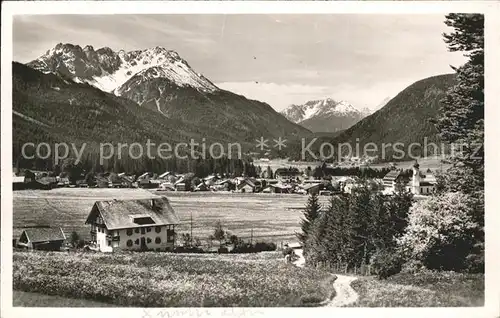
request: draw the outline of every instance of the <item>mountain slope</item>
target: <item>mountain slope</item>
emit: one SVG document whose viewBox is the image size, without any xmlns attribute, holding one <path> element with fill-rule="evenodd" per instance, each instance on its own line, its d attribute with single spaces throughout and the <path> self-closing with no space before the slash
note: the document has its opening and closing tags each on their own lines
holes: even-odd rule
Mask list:
<svg viewBox="0 0 500 318">
<path fill-rule="evenodd" d="M 266 138 L 277 137 L 296 137 L 310 132 L 308 130 L 287 120 L 267 104 L 257 101 L 249 100 L 244 97 L 218 88 L 202 75 L 196 72 L 176 52 L 158 47 L 150 49 L 130 52 L 115 52 L 108 48 L 103 48 L 96 50 L 89 46 L 83 48 L 69 44 L 60 44 L 27 65 L 46 73 L 54 73 L 69 77 L 78 82 L 84 82 L 132 101 L 144 108 L 157 112 L 157 116 L 184 122 L 209 136 L 213 135 L 212 131 L 223 131 L 230 136 L 232 141 L 253 142 L 262 136 Z"/>
<path fill-rule="evenodd" d="M 440 110 L 440 101 L 444 96 L 445 92 L 455 83 L 455 74 L 447 74 L 427 78 L 419 81 L 409 86 L 388 102 L 384 107 L 373 114 L 363 119 L 359 122 L 345 131 L 334 139 L 334 143 L 349 143 L 354 147 L 358 139 L 362 150 L 365 144 L 373 142 L 381 149 L 383 143 L 387 144 L 402 143 L 405 150 L 406 151 L 411 143 L 416 142 L 424 145 L 424 137 L 429 142 L 434 142 L 438 141 L 436 129 L 430 120 L 436 117 Z M 395 152 L 389 148 L 386 154 L 391 155 Z M 416 147 L 415 150 L 418 154 L 420 150 Z"/>
<path fill-rule="evenodd" d="M 350 104 L 344 101 L 338 102 L 332 99 L 328 98 L 327 99 L 310 101 L 302 105 L 291 105 L 281 112 L 281 113 L 290 120 L 314 132 L 337 132 L 348 128 L 363 118 L 365 114 L 356 109 Z"/>
<path fill-rule="evenodd" d="M 153 111 L 141 108 L 132 101 L 103 92 L 87 84 L 80 84 L 53 74 L 44 74 L 22 64 L 13 62 L 13 106 L 14 146 L 29 142 L 73 142 L 77 144 L 86 143 L 96 144 L 100 142 L 131 142 L 138 141 L 143 142 L 146 138 L 176 142 L 182 141 L 188 138 L 200 138 L 206 135 L 185 123 L 157 116 Z M 225 131 L 217 135 L 214 130 L 213 136 L 224 139 L 232 139 Z"/>
</svg>

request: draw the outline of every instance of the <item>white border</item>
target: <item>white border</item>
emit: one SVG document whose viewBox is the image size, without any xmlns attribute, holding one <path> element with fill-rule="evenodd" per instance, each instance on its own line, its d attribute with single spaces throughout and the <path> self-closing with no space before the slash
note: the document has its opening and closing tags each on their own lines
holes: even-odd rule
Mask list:
<svg viewBox="0 0 500 318">
<path fill-rule="evenodd" d="M 491 318 L 500 317 L 499 292 L 499 279 L 500 259 L 495 252 L 500 251 L 499 222 L 498 206 L 494 200 L 500 189 L 497 166 L 500 161 L 500 152 L 495 149 L 495 137 L 500 135 L 500 130 L 496 122 L 499 118 L 499 84 L 500 2 L 494 1 L 428 1 L 416 2 L 366 1 L 362 2 L 350 1 L 325 2 L 297 1 L 290 2 L 280 1 L 165 1 L 48 1 L 30 2 L 2 2 L 1 56 L 2 60 L 1 77 L 1 144 L 5 147 L 2 152 L 1 207 L 2 214 L 1 227 L 1 317 L 8 317 L 78 317 L 101 316 L 138 317 L 210 316 L 214 317 L 227 316 L 268 316 L 285 315 L 289 317 L 301 317 L 312 315 L 333 315 L 399 317 L 415 316 L 458 317 L 480 317 Z M 486 17 L 485 28 L 486 46 L 485 77 L 486 105 L 485 109 L 486 175 L 486 287 L 485 306 L 473 308 L 285 308 L 173 309 L 153 310 L 147 316 L 141 308 L 100 309 L 94 308 L 12 308 L 12 212 L 12 147 L 12 94 L 11 70 L 12 54 L 12 15 L 17 14 L 176 14 L 184 13 L 269 14 L 275 13 L 292 14 L 334 14 L 338 13 L 389 14 L 445 14 L 450 12 L 475 13 L 484 13 Z"/>
</svg>

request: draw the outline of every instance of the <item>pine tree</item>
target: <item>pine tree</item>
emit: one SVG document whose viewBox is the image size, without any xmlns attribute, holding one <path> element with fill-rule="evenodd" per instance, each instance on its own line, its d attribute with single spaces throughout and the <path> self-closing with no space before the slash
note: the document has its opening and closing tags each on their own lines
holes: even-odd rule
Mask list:
<svg viewBox="0 0 500 318">
<path fill-rule="evenodd" d="M 455 68 L 457 81 L 455 85 L 448 91 L 442 102 L 441 116 L 437 120 L 436 127 L 443 141 L 451 144 L 460 145 L 460 152 L 452 154 L 453 167 L 447 170 L 440 178 L 440 187 L 439 192 L 455 192 L 470 195 L 473 219 L 479 226 L 474 234 L 476 249 L 469 255 L 480 260 L 484 258 L 484 119 L 484 15 L 478 14 L 450 14 L 446 16 L 445 24 L 455 29 L 453 33 L 442 35 L 450 51 L 461 51 L 469 60 L 459 68 Z"/>
<path fill-rule="evenodd" d="M 306 243 L 310 230 L 312 224 L 319 215 L 320 214 L 321 206 L 319 202 L 318 194 L 314 193 L 309 196 L 307 204 L 304 211 L 304 218 L 301 222 L 301 228 L 302 232 L 297 234 L 297 237 L 303 246 Z"/>
<path fill-rule="evenodd" d="M 443 141 L 452 144 L 459 145 L 462 151 L 452 155 L 453 167 L 447 175 L 446 187 L 452 191 L 462 191 L 466 193 L 476 192 L 480 197 L 484 187 L 484 59 L 484 16 L 480 14 L 448 14 L 445 23 L 456 30 L 449 34 L 443 34 L 445 41 L 450 51 L 462 51 L 469 60 L 462 66 L 455 69 L 457 76 L 457 83 L 447 93 L 442 102 L 441 115 L 438 119 L 436 126 Z"/>
</svg>

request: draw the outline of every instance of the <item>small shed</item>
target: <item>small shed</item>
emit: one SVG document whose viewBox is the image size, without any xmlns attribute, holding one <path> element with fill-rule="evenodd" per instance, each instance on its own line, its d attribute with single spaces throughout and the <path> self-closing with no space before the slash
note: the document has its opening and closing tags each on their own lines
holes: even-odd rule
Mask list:
<svg viewBox="0 0 500 318">
<path fill-rule="evenodd" d="M 20 247 L 24 247 L 29 249 L 46 250 L 50 250 L 54 251 L 58 250 L 62 247 L 66 237 L 61 227 L 36 227 L 34 228 L 27 228 L 23 230 L 19 238 L 17 245 Z"/>
<path fill-rule="evenodd" d="M 242 181 L 237 185 L 237 192 L 246 193 L 250 193 L 254 192 L 255 188 L 255 186 L 253 182 L 247 179 L 246 179 Z"/>
</svg>

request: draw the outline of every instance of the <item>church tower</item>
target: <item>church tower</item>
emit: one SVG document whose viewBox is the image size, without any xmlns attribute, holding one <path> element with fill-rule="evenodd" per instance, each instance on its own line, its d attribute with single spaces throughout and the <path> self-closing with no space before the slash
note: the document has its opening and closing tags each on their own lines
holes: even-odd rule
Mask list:
<svg viewBox="0 0 500 318">
<path fill-rule="evenodd" d="M 416 159 L 415 162 L 412 168 L 413 169 L 412 186 L 412 193 L 417 195 L 420 194 L 420 176 L 419 165 Z"/>
</svg>

